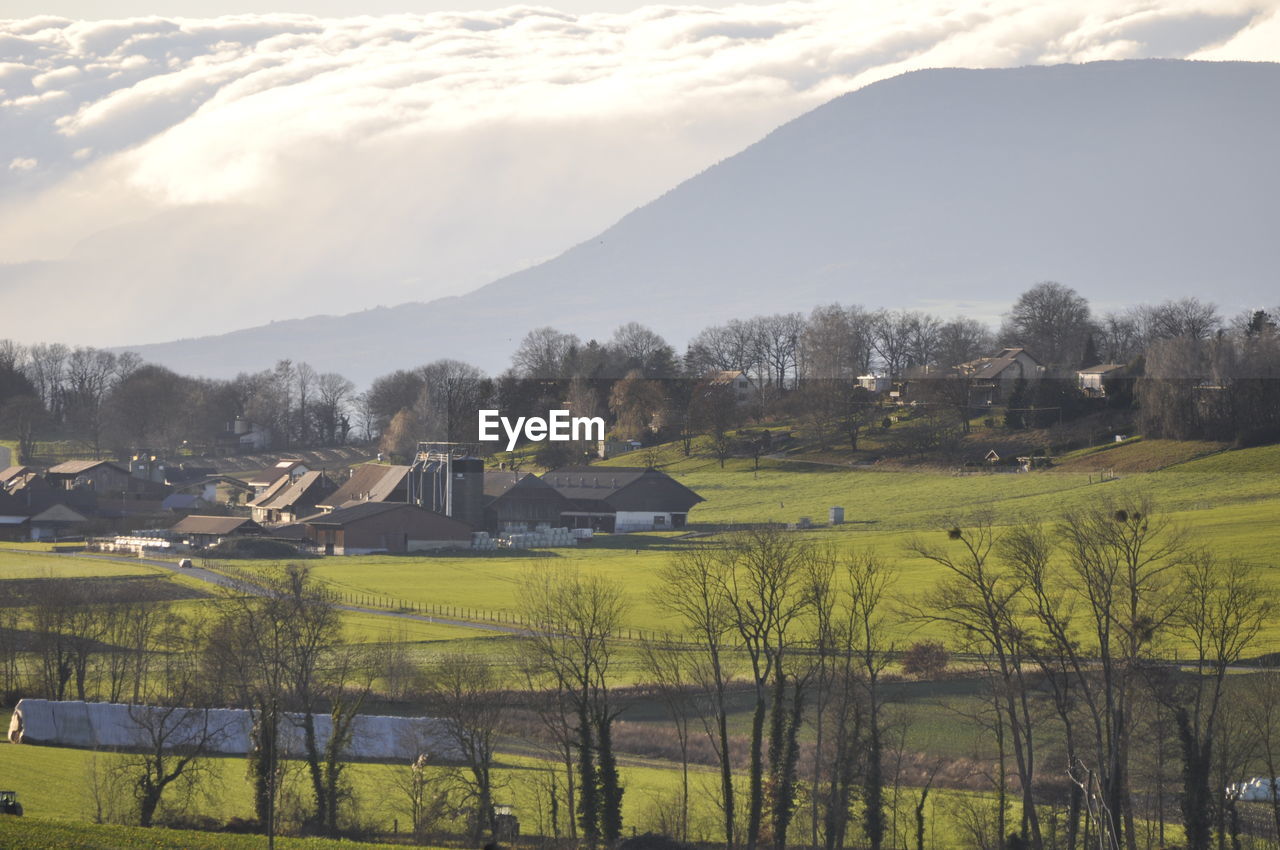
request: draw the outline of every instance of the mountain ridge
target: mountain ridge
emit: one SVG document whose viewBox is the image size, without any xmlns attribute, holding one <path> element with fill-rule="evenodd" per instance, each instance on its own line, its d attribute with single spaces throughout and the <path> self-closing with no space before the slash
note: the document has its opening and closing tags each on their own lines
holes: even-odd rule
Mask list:
<svg viewBox="0 0 1280 850">
<path fill-rule="evenodd" d="M 1190 295 L 1218 301 L 1228 312 L 1264 300 L 1280 255 L 1268 228 L 1270 200 L 1280 189 L 1266 140 L 1280 136 L 1280 122 L 1268 105 L 1280 91 L 1280 64 L 1136 60 L 992 70 L 936 69 L 911 72 L 847 93 L 779 127 L 755 143 L 677 185 L 557 257 L 499 279 L 470 293 L 347 314 L 290 319 L 210 337 L 131 347 L 147 359 L 190 373 L 226 376 L 289 357 L 366 382 L 376 375 L 449 355 L 497 372 L 528 329 L 548 324 L 588 337 L 605 338 L 623 321 L 642 321 L 680 345 L 703 325 L 765 312 L 800 310 L 833 301 L 995 317 L 1024 289 L 1043 278 L 1061 280 L 1104 307 Z"/>
</svg>

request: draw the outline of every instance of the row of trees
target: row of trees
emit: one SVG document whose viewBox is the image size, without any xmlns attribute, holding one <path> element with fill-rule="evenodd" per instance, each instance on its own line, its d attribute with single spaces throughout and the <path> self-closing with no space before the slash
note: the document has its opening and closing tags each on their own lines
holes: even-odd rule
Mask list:
<svg viewBox="0 0 1280 850">
<path fill-rule="evenodd" d="M 284 359 L 270 369 L 225 381 L 191 378 L 140 361 L 136 355 L 60 345 L 0 343 L 0 426 L 19 441 L 21 455 L 30 456 L 37 436 L 78 439 L 94 456 L 136 448 L 217 450 L 231 421 L 241 417 L 269 430 L 276 450 L 325 446 L 380 437 L 394 453 L 420 439 L 474 441 L 476 409 L 495 405 L 509 415 L 537 415 L 568 403 L 578 415 L 608 416 L 625 438 L 688 430 L 693 389 L 713 371 L 742 371 L 751 378 L 757 394 L 750 411 L 760 416 L 781 406 L 847 406 L 857 378 L 870 372 L 899 378 L 922 366 L 937 371 L 984 356 L 1003 346 L 1024 346 L 1060 379 L 1062 397 L 1074 394 L 1074 369 L 1104 363 L 1131 364 L 1133 372 L 1151 379 L 1139 398 L 1151 430 L 1173 436 L 1238 436 L 1247 422 L 1275 423 L 1277 355 L 1276 311 L 1253 311 L 1227 321 L 1212 304 L 1189 298 L 1094 316 L 1086 299 L 1062 284 L 1047 282 L 1032 287 L 1016 300 L 997 331 L 968 316 L 947 320 L 919 310 L 869 310 L 859 306 L 823 305 L 806 317 L 796 313 L 761 316 L 706 328 L 691 340 L 682 355 L 657 333 L 636 323 L 623 324 L 607 342 L 587 341 L 547 326 L 528 332 L 513 355 L 510 368 L 495 378 L 460 360 L 446 359 L 378 377 L 363 394 L 346 378 Z M 816 389 L 806 398 L 787 397 L 808 385 Z"/>
</svg>

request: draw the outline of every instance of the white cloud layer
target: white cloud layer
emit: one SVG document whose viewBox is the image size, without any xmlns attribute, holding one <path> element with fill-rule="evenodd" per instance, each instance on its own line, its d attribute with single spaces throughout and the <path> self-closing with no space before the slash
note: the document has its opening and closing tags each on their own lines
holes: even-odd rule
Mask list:
<svg viewBox="0 0 1280 850">
<path fill-rule="evenodd" d="M 876 2 L 790 2 L 721 8 L 654 6 L 623 14 L 563 14 L 544 7 L 513 7 L 494 11 L 332 19 L 285 15 L 78 22 L 52 17 L 0 22 L 0 164 L 0 293 L 10 312 L 27 316 L 22 337 L 101 344 L 140 343 L 223 331 L 281 318 L 351 310 L 466 291 L 564 249 L 780 124 L 846 91 L 911 69 L 948 66 L 989 67 L 1161 56 L 1275 61 L 1280 58 L 1280 12 L 1276 0 L 1086 0 L 1062 5 L 1020 0 Z M 57 323 L 40 322 L 57 306 Z"/>
</svg>

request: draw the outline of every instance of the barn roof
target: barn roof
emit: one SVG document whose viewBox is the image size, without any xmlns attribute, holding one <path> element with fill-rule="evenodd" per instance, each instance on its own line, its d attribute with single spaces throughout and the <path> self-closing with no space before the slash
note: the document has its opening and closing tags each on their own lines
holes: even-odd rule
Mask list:
<svg viewBox="0 0 1280 850">
<path fill-rule="evenodd" d="M 255 531 L 261 531 L 260 526 L 249 517 L 230 517 L 193 515 L 184 518 L 170 528 L 171 532 L 182 534 L 226 535 L 238 532 Z"/>
<path fill-rule="evenodd" d="M 397 490 L 404 487 L 410 468 L 407 466 L 370 463 L 355 467 L 350 476 L 334 493 L 326 498 L 321 504 L 327 507 L 335 507 L 358 501 L 386 502 L 390 500 Z"/>
<path fill-rule="evenodd" d="M 603 506 L 612 511 L 650 511 L 683 513 L 699 502 L 704 501 L 698 494 L 665 473 L 654 469 L 617 467 L 570 467 L 547 472 L 541 478 L 583 510 L 598 510 Z"/>
</svg>

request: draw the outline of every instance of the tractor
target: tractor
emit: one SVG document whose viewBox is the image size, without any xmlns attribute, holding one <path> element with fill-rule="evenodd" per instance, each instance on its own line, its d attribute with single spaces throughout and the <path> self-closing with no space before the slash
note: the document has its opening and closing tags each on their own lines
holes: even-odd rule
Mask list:
<svg viewBox="0 0 1280 850">
<path fill-rule="evenodd" d="M 13 791 L 0 791 L 0 814 L 14 815 L 19 816 L 23 816 L 23 808 L 17 799 L 17 793 Z"/>
</svg>

